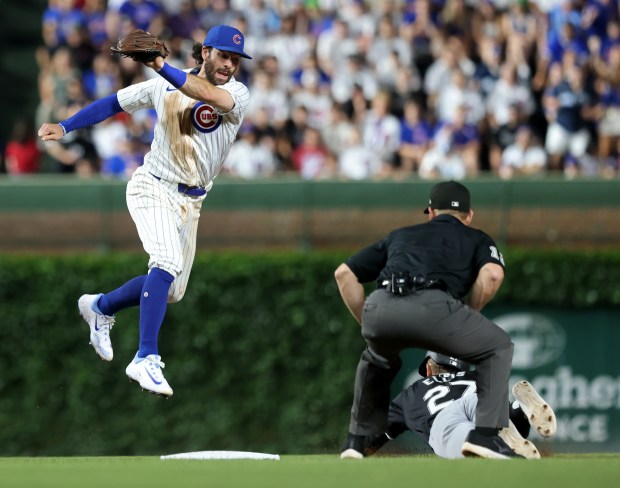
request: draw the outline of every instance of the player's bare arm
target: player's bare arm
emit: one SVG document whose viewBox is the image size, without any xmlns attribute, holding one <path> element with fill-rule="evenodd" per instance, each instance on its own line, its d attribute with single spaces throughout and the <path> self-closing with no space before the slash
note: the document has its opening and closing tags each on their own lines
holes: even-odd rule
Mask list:
<svg viewBox="0 0 620 488">
<path fill-rule="evenodd" d="M 186 95 L 194 99 L 210 104 L 222 112 L 229 112 L 234 106 L 234 101 L 229 92 L 210 83 L 207 79 L 200 76 L 188 75 L 186 83 L 179 89 Z"/>
<path fill-rule="evenodd" d="M 335 272 L 335 276 L 341 296 L 345 304 L 360 325 L 363 307 L 365 299 L 365 291 L 363 286 L 349 267 L 345 264 L 341 264 Z"/>
<path fill-rule="evenodd" d="M 203 62 L 200 72 L 196 75 L 187 74 L 165 63 L 164 58 L 160 56 L 149 62 L 145 62 L 146 66 L 151 67 L 187 96 L 199 101 L 202 101 L 211 105 L 222 112 L 229 112 L 234 106 L 234 101 L 229 92 L 218 87 L 228 82 L 239 66 L 240 58 L 238 54 L 203 47 Z"/>
<path fill-rule="evenodd" d="M 499 264 L 491 263 L 486 263 L 480 270 L 476 280 L 471 290 L 470 301 L 471 308 L 479 311 L 490 302 L 500 288 L 504 278 L 504 270 Z"/>
</svg>

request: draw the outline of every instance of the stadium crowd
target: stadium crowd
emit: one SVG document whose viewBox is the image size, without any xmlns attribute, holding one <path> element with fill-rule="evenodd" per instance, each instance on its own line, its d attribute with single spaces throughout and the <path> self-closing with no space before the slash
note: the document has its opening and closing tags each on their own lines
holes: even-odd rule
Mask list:
<svg viewBox="0 0 620 488">
<path fill-rule="evenodd" d="M 483 172 L 505 178 L 553 173 L 616 178 L 620 163 L 620 6 L 618 0 L 107 0 L 50 0 L 42 19 L 42 44 L 36 53 L 40 102 L 33 123 L 64 120 L 89 102 L 156 74 L 140 64 L 110 54 L 110 46 L 129 31 L 139 27 L 163 38 L 172 52 L 166 61 L 179 68 L 192 67 L 191 45 L 203 41 L 210 27 L 225 22 L 246 33 L 246 50 L 254 60 L 242 62 L 236 77 L 250 88 L 251 99 L 248 114 L 227 159 L 223 173 L 247 179 L 295 172 L 305 179 L 338 178 L 351 179 L 417 177 L 425 179 L 471 178 Z M 24 120 L 18 122 L 5 150 L 6 172 L 14 174 L 39 172 L 41 152 L 46 150 L 56 172 L 126 178 L 140 165 L 152 139 L 154 116 L 148 110 L 132 115 L 122 113 L 91 128 L 70 133 L 58 143 L 41 145 L 34 140 L 34 128 Z"/>
</svg>

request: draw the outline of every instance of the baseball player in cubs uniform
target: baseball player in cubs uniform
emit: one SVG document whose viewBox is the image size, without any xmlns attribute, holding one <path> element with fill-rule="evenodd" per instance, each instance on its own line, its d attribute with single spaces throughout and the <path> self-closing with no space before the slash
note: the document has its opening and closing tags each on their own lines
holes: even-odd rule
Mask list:
<svg viewBox="0 0 620 488">
<path fill-rule="evenodd" d="M 197 227 L 201 206 L 223 164 L 243 120 L 249 100 L 248 88 L 233 78 L 242 57 L 252 59 L 244 51 L 244 36 L 238 29 L 225 25 L 217 25 L 210 30 L 202 46 L 198 43 L 194 48 L 194 56 L 199 64 L 195 69 L 182 71 L 170 66 L 160 57 L 144 64 L 158 72 L 159 77 L 121 89 L 118 93 L 94 102 L 70 118 L 57 124 L 44 123 L 38 133 L 43 141 L 57 140 L 70 131 L 95 124 L 121 111 L 133 113 L 141 109 L 155 108 L 157 115 L 157 122 L 150 152 L 146 154 L 143 165 L 135 171 L 127 186 L 127 205 L 145 250 L 149 254 L 148 273 L 134 278 L 117 289 L 105 294 L 84 294 L 78 301 L 79 312 L 89 325 L 91 343 L 99 356 L 106 361 L 112 360 L 113 352 L 110 335 L 117 312 L 131 306 L 140 306 L 140 339 L 138 352 L 126 369 L 127 376 L 148 392 L 169 398 L 174 393 L 161 371 L 164 366 L 158 348 L 158 333 L 164 319 L 168 303 L 179 302 L 185 293 L 195 253 Z"/>
<path fill-rule="evenodd" d="M 477 402 L 476 372 L 469 370 L 469 365 L 460 359 L 429 351 L 417 370 L 422 378 L 409 386 L 396 396 L 390 404 L 387 430 L 385 434 L 371 437 L 367 442 L 365 455 L 371 455 L 383 445 L 408 430 L 420 435 L 439 457 L 454 459 L 464 457 L 462 447 L 469 432 L 475 428 L 475 418 Z M 529 382 L 522 381 L 515 384 L 512 390 L 515 400 L 510 406 L 509 416 L 510 422 L 509 427 L 502 430 L 499 435 L 516 454 L 531 459 L 540 458 L 540 454 L 534 444 L 527 439 L 532 425 L 542 437 L 550 437 L 556 433 L 556 419 L 553 410 L 540 396 Z M 359 452 L 353 450 L 343 452 L 341 457 L 359 458 Z M 495 458 L 502 458 L 500 453 L 495 453 Z"/>
</svg>

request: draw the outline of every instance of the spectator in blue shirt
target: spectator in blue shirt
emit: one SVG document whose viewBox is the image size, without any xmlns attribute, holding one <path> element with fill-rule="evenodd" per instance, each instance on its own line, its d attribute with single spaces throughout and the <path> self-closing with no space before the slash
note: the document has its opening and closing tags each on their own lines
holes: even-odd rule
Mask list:
<svg viewBox="0 0 620 488">
<path fill-rule="evenodd" d="M 314 53 L 309 53 L 300 62 L 300 66 L 291 73 L 291 78 L 293 90 L 302 88 L 304 84 L 303 80 L 307 76 L 315 76 L 322 91 L 328 93 L 330 90 L 330 78 L 319 66 L 317 58 Z"/>
<path fill-rule="evenodd" d="M 101 50 L 102 48 L 108 40 L 108 36 L 106 28 L 106 0 L 85 0 L 83 9 L 84 23 L 89 34 L 90 39 L 94 47 Z"/>
<path fill-rule="evenodd" d="M 405 102 L 404 109 L 404 115 L 401 121 L 401 133 L 399 153 L 401 169 L 405 172 L 409 173 L 417 171 L 422 158 L 427 151 L 432 138 L 432 129 L 430 123 L 424 119 L 422 105 L 418 100 L 410 99 Z"/>
<path fill-rule="evenodd" d="M 500 76 L 500 70 L 502 49 L 500 44 L 497 40 L 490 37 L 486 37 L 481 39 L 478 47 L 480 59 L 477 63 L 473 77 L 478 90 L 485 100 L 492 91 Z"/>
<path fill-rule="evenodd" d="M 44 11 L 42 22 L 43 22 L 43 38 L 47 48 L 52 50 L 57 47 L 67 45 L 67 40 L 73 30 L 78 29 L 85 25 L 85 20 L 81 10 L 75 6 L 75 0 L 59 0 Z"/>
<path fill-rule="evenodd" d="M 565 52 L 569 50 L 574 52 L 579 60 L 583 62 L 587 61 L 589 54 L 587 45 L 580 32 L 574 25 L 568 23 L 563 26 L 559 36 L 549 39 L 547 48 L 548 52 L 547 57 L 550 63 L 561 61 Z"/>
<path fill-rule="evenodd" d="M 571 24 L 576 27 L 579 28 L 581 24 L 581 14 L 576 4 L 576 0 L 562 0 L 550 10 L 548 16 L 548 39 L 550 40 L 559 36 L 563 26 L 567 24 Z"/>
<path fill-rule="evenodd" d="M 160 5 L 150 0 L 127 0 L 119 7 L 119 14 L 123 17 L 129 19 L 135 28 L 145 30 L 155 35 L 159 35 L 163 29 L 163 11 Z"/>
<path fill-rule="evenodd" d="M 549 155 L 550 169 L 566 169 L 570 166 L 579 165 L 579 161 L 586 153 L 590 139 L 590 135 L 587 125 L 588 121 L 593 115 L 592 109 L 593 98 L 585 86 L 585 74 L 579 66 L 574 65 L 565 67 L 564 78 L 557 86 L 553 86 L 545 96 L 546 112 L 549 124 L 546 137 L 545 148 Z"/>
<path fill-rule="evenodd" d="M 618 11 L 614 12 L 614 3 L 617 7 L 617 0 L 586 0 L 580 13 L 581 21 L 580 26 L 583 30 L 586 38 L 593 36 L 604 38 L 606 34 L 607 25 L 609 20 L 618 15 Z"/>
<path fill-rule="evenodd" d="M 458 110 L 454 121 L 442 124 L 434 134 L 431 148 L 424 156 L 420 164 L 419 174 L 422 179 L 462 179 L 466 177 L 473 177 L 477 175 L 480 169 L 479 164 L 480 136 L 476 126 L 466 123 L 466 107 L 461 106 Z"/>
</svg>

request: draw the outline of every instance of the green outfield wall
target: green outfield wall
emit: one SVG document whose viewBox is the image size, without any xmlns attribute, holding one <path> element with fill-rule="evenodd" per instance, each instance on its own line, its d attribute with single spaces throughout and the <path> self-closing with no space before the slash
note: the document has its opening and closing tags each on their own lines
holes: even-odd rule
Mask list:
<svg viewBox="0 0 620 488">
<path fill-rule="evenodd" d="M 248 182 L 219 178 L 204 203 L 198 231 L 198 249 L 307 249 L 352 248 L 380 238 L 396 227 L 422 222 L 427 218 L 420 210 L 425 206 L 432 183 L 417 180 L 372 182 L 316 181 L 282 178 Z M 567 181 L 560 178 L 503 181 L 484 178 L 465 182 L 471 190 L 475 215 L 473 224 L 489 233 L 501 244 L 535 247 L 570 248 L 613 247 L 620 245 L 620 226 L 616 220 L 620 204 L 620 180 L 583 179 Z M 49 250 L 57 251 L 140 250 L 141 246 L 125 205 L 125 182 L 47 176 L 21 179 L 0 178 L 0 252 Z"/>
<path fill-rule="evenodd" d="M 88 329 L 77 313 L 77 300 L 80 294 L 111 290 L 146 269 L 147 257 L 142 253 L 88 253 L 41 256 L 0 254 L 0 446 L 1 456 L 110 455 L 151 455 L 204 450 L 241 450 L 281 453 L 337 453 L 347 431 L 355 369 L 364 345 L 357 325 L 340 299 L 332 273 L 348 252 L 199 252 L 183 302 L 171 305 L 160 335 L 160 352 L 166 364 L 165 373 L 175 392 L 170 400 L 150 396 L 128 381 L 123 370 L 136 352 L 138 334 L 136 308 L 119 313 L 112 334 L 116 357 L 109 364 L 98 359 L 88 342 Z M 544 452 L 595 452 L 620 450 L 620 378 L 617 365 L 618 321 L 620 306 L 620 253 L 608 251 L 527 250 L 508 248 L 505 252 L 507 271 L 503 288 L 485 312 L 509 332 L 516 346 L 512 382 L 526 377 L 547 397 L 558 414 L 558 435 L 553 441 L 534 440 Z M 403 352 L 404 366 L 394 385 L 394 392 L 411 380 L 424 351 Z M 421 451 L 420 444 L 410 437 L 400 440 L 400 449 Z"/>
</svg>

